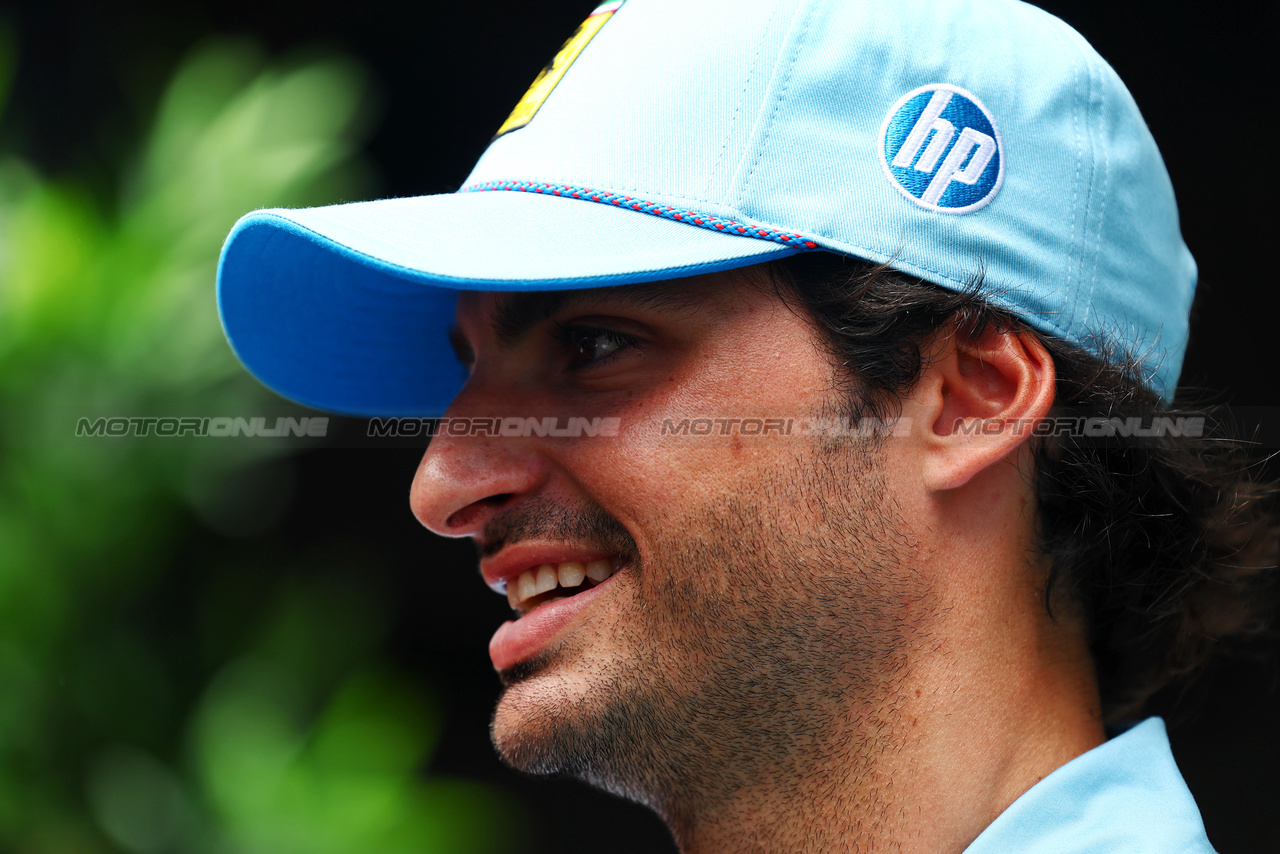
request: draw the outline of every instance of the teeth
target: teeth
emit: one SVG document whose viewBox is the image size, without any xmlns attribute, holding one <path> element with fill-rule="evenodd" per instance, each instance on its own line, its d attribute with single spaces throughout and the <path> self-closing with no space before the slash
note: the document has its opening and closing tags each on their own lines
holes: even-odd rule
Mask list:
<svg viewBox="0 0 1280 854">
<path fill-rule="evenodd" d="M 559 565 L 557 573 L 558 577 L 559 585 L 563 587 L 579 587 L 583 582 L 586 574 L 583 564 L 576 562 L 567 562 Z"/>
<path fill-rule="evenodd" d="M 596 585 L 609 578 L 615 572 L 612 560 L 603 559 L 586 563 L 571 561 L 555 565 L 545 564 L 523 573 L 519 577 L 508 582 L 507 600 L 513 609 L 519 610 L 523 602 L 558 588 L 580 588 L 588 577 Z M 550 602 L 568 597 L 558 596 L 546 600 Z"/>
<path fill-rule="evenodd" d="M 525 572 L 519 578 L 517 585 L 517 597 L 520 602 L 538 594 L 536 580 L 532 572 Z"/>
<path fill-rule="evenodd" d="M 548 563 L 538 567 L 536 579 L 536 593 L 541 594 L 555 589 L 558 584 L 558 578 L 556 568 Z"/>
</svg>

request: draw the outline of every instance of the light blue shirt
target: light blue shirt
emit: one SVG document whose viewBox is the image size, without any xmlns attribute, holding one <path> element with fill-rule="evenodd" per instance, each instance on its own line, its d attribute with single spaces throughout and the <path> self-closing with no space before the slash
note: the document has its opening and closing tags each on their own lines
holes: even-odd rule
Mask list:
<svg viewBox="0 0 1280 854">
<path fill-rule="evenodd" d="M 965 854 L 1188 854 L 1213 854 L 1214 850 L 1206 837 L 1200 813 L 1175 763 L 1162 719 L 1150 718 L 1052 772 L 1015 801 L 966 850 Z"/>
</svg>

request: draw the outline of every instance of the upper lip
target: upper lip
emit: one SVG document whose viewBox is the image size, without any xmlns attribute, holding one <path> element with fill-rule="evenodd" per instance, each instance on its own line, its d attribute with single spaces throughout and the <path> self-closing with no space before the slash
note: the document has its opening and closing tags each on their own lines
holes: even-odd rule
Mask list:
<svg viewBox="0 0 1280 854">
<path fill-rule="evenodd" d="M 615 557 L 613 553 L 600 548 L 560 542 L 540 541 L 525 541 L 505 547 L 496 554 L 480 560 L 480 571 L 487 585 L 497 592 L 505 594 L 508 582 L 525 572 L 544 564 L 556 564 L 574 561 L 582 563 Z"/>
</svg>

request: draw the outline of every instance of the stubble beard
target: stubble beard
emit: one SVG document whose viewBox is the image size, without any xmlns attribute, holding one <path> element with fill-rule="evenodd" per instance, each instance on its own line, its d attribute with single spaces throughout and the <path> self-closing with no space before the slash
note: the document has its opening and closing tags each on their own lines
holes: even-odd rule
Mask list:
<svg viewBox="0 0 1280 854">
<path fill-rule="evenodd" d="M 673 533 L 656 539 L 649 563 L 642 564 L 626 529 L 599 509 L 572 512 L 542 507 L 543 521 L 526 523 L 582 536 L 587 527 L 600 542 L 631 543 L 618 550 L 632 562 L 618 578 L 630 592 L 626 619 L 613 628 L 624 657 L 604 660 L 567 640 L 502 675 L 507 687 L 495 713 L 520 724 L 493 730 L 495 745 L 507 764 L 529 773 L 569 775 L 657 810 L 679 839 L 693 834 L 693 827 L 753 792 L 792 800 L 791 809 L 805 810 L 805 791 L 869 788 L 886 797 L 892 782 L 876 776 L 878 762 L 901 746 L 902 730 L 893 712 L 910 662 L 909 650 L 919 645 L 932 608 L 926 587 L 910 568 L 914 547 L 884 481 L 874 440 L 819 445 L 720 502 L 664 528 Z M 591 690 L 576 696 L 555 678 L 557 669 L 570 666 L 585 672 Z M 846 804 L 872 826 L 887 804 Z"/>
</svg>

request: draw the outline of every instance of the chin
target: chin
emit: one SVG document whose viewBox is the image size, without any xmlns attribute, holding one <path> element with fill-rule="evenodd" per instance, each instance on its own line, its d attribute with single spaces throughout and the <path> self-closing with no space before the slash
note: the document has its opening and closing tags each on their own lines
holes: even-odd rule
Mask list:
<svg viewBox="0 0 1280 854">
<path fill-rule="evenodd" d="M 493 745 L 505 763 L 516 769 L 530 773 L 549 774 L 567 770 L 575 745 L 583 730 L 586 689 L 582 679 L 553 670 L 544 656 L 500 674 L 504 687 L 491 719 L 490 734 Z"/>
<path fill-rule="evenodd" d="M 565 740 L 568 720 L 572 715 L 563 715 L 557 710 L 526 702 L 524 698 L 517 696 L 521 691 L 519 687 L 505 691 L 496 708 L 490 725 L 490 734 L 493 745 L 503 762 L 514 769 L 530 774 L 554 774 L 566 771 Z"/>
</svg>

